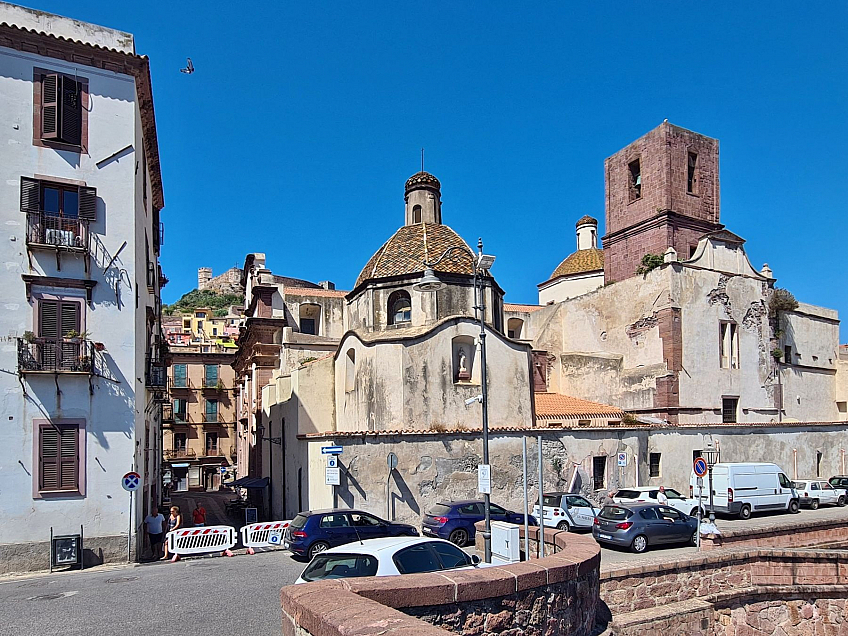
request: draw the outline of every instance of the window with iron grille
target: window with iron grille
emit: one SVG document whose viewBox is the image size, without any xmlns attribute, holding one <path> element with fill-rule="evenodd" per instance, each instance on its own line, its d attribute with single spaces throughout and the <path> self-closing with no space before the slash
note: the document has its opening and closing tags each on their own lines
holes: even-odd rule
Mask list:
<svg viewBox="0 0 848 636">
<path fill-rule="evenodd" d="M 660 471 L 661 453 L 653 453 L 653 452 L 649 454 L 649 477 L 661 477 Z"/>
<path fill-rule="evenodd" d="M 722 423 L 736 423 L 737 421 L 738 398 L 722 398 Z"/>
<path fill-rule="evenodd" d="M 96 221 L 97 213 L 97 188 L 83 185 L 62 183 L 20 176 L 20 211 L 27 213 L 27 232 L 26 239 L 28 244 L 53 245 L 74 248 L 87 248 L 87 231 L 89 223 Z"/>
<path fill-rule="evenodd" d="M 607 458 L 603 455 L 598 457 L 593 457 L 593 486 L 595 490 L 602 489 L 605 487 L 605 471 Z"/>
</svg>

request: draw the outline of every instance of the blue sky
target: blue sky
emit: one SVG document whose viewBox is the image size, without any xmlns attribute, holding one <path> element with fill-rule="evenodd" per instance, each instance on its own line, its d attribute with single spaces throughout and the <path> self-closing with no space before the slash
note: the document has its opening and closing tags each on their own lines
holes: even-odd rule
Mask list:
<svg viewBox="0 0 848 636">
<path fill-rule="evenodd" d="M 537 302 L 537 287 L 575 247 L 574 222 L 585 213 L 599 217 L 603 234 L 603 159 L 665 120 L 721 140 L 721 221 L 743 237 L 755 268 L 768 261 L 778 281 L 800 300 L 836 308 L 847 319 L 846 264 L 848 153 L 848 4 L 604 2 L 581 3 L 433 2 L 234 3 L 210 2 L 127 3 L 101 0 L 42 0 L 37 8 L 133 32 L 138 52 L 151 58 L 166 206 L 163 264 L 170 281 L 163 294 L 169 303 L 195 286 L 198 266 L 212 266 L 216 274 L 243 261 L 247 252 L 264 251 L 274 273 L 333 282 L 348 290 L 368 258 L 403 222 L 403 183 L 419 167 L 421 146 L 426 149 L 425 167 L 443 182 L 443 220 L 472 244 L 479 235 L 497 259 L 493 272 L 511 302 Z M 197 70 L 191 77 L 178 72 L 190 55 Z"/>
</svg>

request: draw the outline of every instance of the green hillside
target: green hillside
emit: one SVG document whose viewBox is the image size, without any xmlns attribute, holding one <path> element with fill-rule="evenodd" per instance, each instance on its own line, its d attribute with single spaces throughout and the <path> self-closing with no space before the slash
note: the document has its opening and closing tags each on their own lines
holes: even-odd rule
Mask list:
<svg viewBox="0 0 848 636">
<path fill-rule="evenodd" d="M 244 300 L 243 296 L 238 294 L 221 294 L 211 290 L 202 290 L 195 289 L 183 295 L 177 302 L 170 305 L 163 305 L 163 312 L 168 315 L 187 313 L 191 313 L 198 308 L 209 308 L 214 310 L 214 316 L 225 316 L 230 305 L 242 305 Z"/>
</svg>

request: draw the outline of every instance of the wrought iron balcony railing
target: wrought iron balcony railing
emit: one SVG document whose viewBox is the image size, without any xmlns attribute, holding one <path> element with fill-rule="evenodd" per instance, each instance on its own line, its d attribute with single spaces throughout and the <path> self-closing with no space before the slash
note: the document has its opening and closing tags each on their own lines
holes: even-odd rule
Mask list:
<svg viewBox="0 0 848 636">
<path fill-rule="evenodd" d="M 61 217 L 47 212 L 42 211 L 27 213 L 27 221 L 26 244 L 31 246 L 74 249 L 86 252 L 89 248 L 88 221 L 76 218 Z"/>
<path fill-rule="evenodd" d="M 92 374 L 95 370 L 95 357 L 96 351 L 94 343 L 85 339 L 69 338 L 18 338 L 18 368 L 20 373 L 37 373 L 41 372 L 62 373 L 77 373 Z"/>
<path fill-rule="evenodd" d="M 204 452 L 204 456 L 211 457 L 215 457 L 224 456 L 224 452 L 222 448 L 218 447 L 207 447 Z"/>
<path fill-rule="evenodd" d="M 202 379 L 202 388 L 211 390 L 222 391 L 227 390 L 223 382 L 220 378 L 208 378 L 204 376 Z"/>
<path fill-rule="evenodd" d="M 146 364 L 145 383 L 147 388 L 160 389 L 166 389 L 168 382 L 167 370 L 163 363 L 158 363 L 148 360 Z"/>
<path fill-rule="evenodd" d="M 196 453 L 193 449 L 187 448 L 179 448 L 175 449 L 166 449 L 164 452 L 166 460 L 167 459 L 193 458 L 198 457 Z"/>
<path fill-rule="evenodd" d="M 192 389 L 192 384 L 190 378 L 186 377 L 174 377 L 170 379 L 170 389 Z"/>
</svg>

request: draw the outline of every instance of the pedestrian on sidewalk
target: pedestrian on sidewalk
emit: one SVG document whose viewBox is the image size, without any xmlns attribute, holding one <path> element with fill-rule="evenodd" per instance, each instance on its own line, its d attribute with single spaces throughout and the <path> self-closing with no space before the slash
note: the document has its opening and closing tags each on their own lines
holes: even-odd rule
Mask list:
<svg viewBox="0 0 848 636">
<path fill-rule="evenodd" d="M 182 528 L 182 517 L 178 506 L 172 506 L 170 509 L 170 515 L 167 521 L 168 527 L 168 532 L 169 532 Z M 169 558 L 167 543 L 165 545 L 165 553 L 164 557 L 165 559 Z"/>
<path fill-rule="evenodd" d="M 193 523 L 195 527 L 202 527 L 206 525 L 206 511 L 204 507 L 198 501 L 193 512 Z"/>
<path fill-rule="evenodd" d="M 153 506 L 149 515 L 145 517 L 141 526 L 147 534 L 153 555 L 154 560 L 162 558 L 161 551 L 163 543 L 164 535 L 165 517 L 159 512 L 157 507 Z"/>
</svg>

